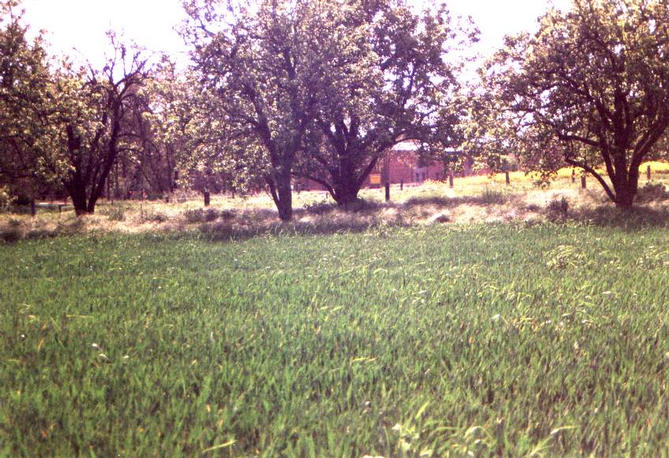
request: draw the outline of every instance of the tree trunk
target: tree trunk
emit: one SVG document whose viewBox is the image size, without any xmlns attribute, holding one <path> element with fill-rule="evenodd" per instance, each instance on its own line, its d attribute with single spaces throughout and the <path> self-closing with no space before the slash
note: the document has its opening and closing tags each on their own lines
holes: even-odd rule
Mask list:
<svg viewBox="0 0 669 458">
<path fill-rule="evenodd" d="M 87 203 L 85 186 L 75 177 L 74 179 L 66 183 L 65 182 L 65 187 L 71 199 L 76 215 L 79 216 L 89 213 Z"/>
<path fill-rule="evenodd" d="M 282 221 L 290 221 L 292 218 L 292 192 L 290 184 L 290 178 L 288 178 L 287 183 L 282 181 L 282 182 L 277 183 L 277 187 L 278 201 L 276 202 L 279 216 Z"/>
<path fill-rule="evenodd" d="M 334 187 L 335 193 L 333 197 L 339 206 L 346 206 L 354 202 L 358 199 L 358 193 L 360 188 L 351 180 L 340 180 L 339 184 L 336 182 Z"/>
<path fill-rule="evenodd" d="M 352 161 L 345 158 L 340 161 L 339 166 L 338 174 L 332 174 L 333 182 L 333 188 L 335 192 L 333 196 L 339 206 L 346 206 L 354 202 L 358 199 L 358 193 L 360 189 L 359 179 L 360 177 L 356 175 Z"/>
<path fill-rule="evenodd" d="M 617 184 L 619 185 L 614 186 L 616 195 L 615 203 L 618 208 L 628 209 L 632 207 L 637 190 L 637 189 L 632 187 L 630 183 Z"/>
<path fill-rule="evenodd" d="M 268 177 L 266 180 L 270 189 L 270 192 L 277 208 L 281 221 L 290 221 L 292 218 L 292 201 L 291 178 L 290 170 L 288 167 L 288 173 L 282 172 L 278 172 L 272 177 Z"/>
<path fill-rule="evenodd" d="M 94 214 L 95 208 L 95 206 L 99 197 L 98 195 L 93 196 L 93 195 L 89 198 L 87 206 L 87 213 L 92 214 Z"/>
<path fill-rule="evenodd" d="M 616 206 L 619 208 L 627 209 L 632 207 L 636 195 L 638 190 L 638 185 L 639 169 L 633 165 L 631 165 L 629 171 L 621 170 L 613 181 L 613 185 L 616 197 L 615 202 Z"/>
</svg>

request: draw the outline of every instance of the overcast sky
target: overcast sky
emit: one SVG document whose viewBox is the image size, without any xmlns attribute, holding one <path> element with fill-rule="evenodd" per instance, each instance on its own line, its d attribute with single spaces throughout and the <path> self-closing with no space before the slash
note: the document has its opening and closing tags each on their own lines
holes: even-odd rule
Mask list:
<svg viewBox="0 0 669 458">
<path fill-rule="evenodd" d="M 167 52 L 174 55 L 185 55 L 186 49 L 175 28 L 185 17 L 179 0 L 24 0 L 25 18 L 34 30 L 44 29 L 47 33 L 47 40 L 52 44 L 52 51 L 86 58 L 94 62 L 101 62 L 104 51 L 108 43 L 105 32 L 112 29 L 135 41 L 139 45 L 153 51 Z M 449 7 L 455 15 L 471 16 L 481 32 L 481 40 L 476 49 L 482 54 L 489 54 L 500 46 L 504 35 L 534 29 L 537 17 L 547 10 L 551 4 L 563 9 L 568 7 L 571 0 L 450 0 Z M 430 0 L 411 0 L 417 4 L 430 4 Z"/>
</svg>

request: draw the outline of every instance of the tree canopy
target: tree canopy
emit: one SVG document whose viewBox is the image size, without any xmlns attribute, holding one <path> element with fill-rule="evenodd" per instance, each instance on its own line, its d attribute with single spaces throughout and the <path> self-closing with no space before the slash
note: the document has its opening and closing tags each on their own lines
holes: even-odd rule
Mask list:
<svg viewBox="0 0 669 458">
<path fill-rule="evenodd" d="M 620 207 L 631 207 L 637 190 L 640 164 L 653 152 L 669 125 L 669 9 L 665 0 L 574 0 L 573 9 L 566 13 L 554 9 L 541 18 L 539 31 L 531 36 L 527 34 L 507 38 L 506 45 L 487 65 L 484 76 L 484 88 L 479 95 L 477 124 L 485 129 L 478 136 L 490 151 L 516 151 L 524 166 L 549 173 L 564 165 L 574 166 L 595 177 L 611 199 Z"/>
<path fill-rule="evenodd" d="M 263 179 L 277 207 L 281 219 L 287 220 L 292 218 L 291 173 L 297 156 L 304 146 L 304 139 L 315 116 L 317 95 L 322 89 L 325 65 L 316 65 L 328 59 L 320 50 L 329 41 L 326 3 L 305 1 L 289 2 L 265 1 L 258 4 L 258 10 L 253 13 L 243 9 L 219 15 L 211 3 L 191 7 L 189 11 L 197 25 L 191 29 L 195 49 L 193 56 L 200 83 L 210 96 L 200 100 L 210 100 L 209 114 L 218 116 L 217 122 L 227 135 L 227 144 L 219 151 L 261 168 L 244 168 Z"/>
<path fill-rule="evenodd" d="M 321 183 L 339 204 L 346 204 L 355 199 L 360 188 L 384 152 L 401 141 L 412 140 L 419 144 L 424 154 L 456 145 L 455 127 L 458 117 L 455 96 L 458 84 L 455 74 L 461 61 L 449 53 L 452 49 L 475 38 L 475 32 L 461 30 L 453 24 L 445 6 L 418 14 L 400 1 L 365 2 L 351 1 L 338 10 L 335 25 L 346 32 L 347 41 L 334 35 L 333 48 L 327 51 L 330 62 L 341 62 L 334 84 L 324 84 L 324 90 L 318 97 L 319 108 L 311 138 L 296 174 Z M 357 53 L 351 56 L 340 51 L 354 45 Z"/>
<path fill-rule="evenodd" d="M 49 55 L 42 36 L 30 41 L 18 0 L 0 0 L 0 189 L 31 198 L 49 192 L 69 194 L 78 214 L 92 213 L 100 196 L 173 193 L 177 179 L 202 192 L 268 190 L 283 220 L 292 219 L 292 181 L 308 178 L 321 184 L 340 205 L 352 202 L 383 154 L 401 141 L 413 141 L 421 158 L 452 158 L 454 149 L 484 155 L 489 164 L 500 167 L 506 154 L 516 155 L 523 170 L 539 170 L 546 178 L 567 164 L 595 177 L 612 201 L 624 209 L 632 205 L 638 188 L 640 163 L 667 156 L 669 116 L 669 6 L 665 0 L 574 0 L 570 11 L 551 10 L 539 19 L 537 33 L 507 37 L 505 44 L 481 69 L 481 82 L 464 98 L 460 50 L 477 39 L 475 28 L 452 18 L 444 5 L 420 12 L 402 0 L 262 0 L 248 4 L 218 0 L 188 0 L 183 3 L 190 19 L 183 25 L 183 35 L 191 44 L 191 67 L 184 71 L 166 58 L 159 67 L 110 32 L 112 54 L 102 68 L 76 67 L 67 59 Z"/>
<path fill-rule="evenodd" d="M 308 177 L 324 185 L 339 203 L 347 203 L 356 198 L 359 189 L 383 152 L 401 140 L 418 140 L 425 149 L 453 143 L 453 126 L 458 118 L 449 103 L 456 86 L 455 67 L 445 54 L 456 35 L 444 8 L 433 14 L 418 15 L 400 1 L 387 0 L 374 2 L 325 0 L 318 2 L 305 1 L 289 2 L 263 1 L 255 10 L 241 9 L 217 13 L 215 2 L 191 3 L 189 10 L 194 21 L 189 33 L 194 45 L 193 56 L 200 83 L 212 96 L 208 116 L 216 114 L 228 137 L 228 144 L 219 153 L 248 159 L 254 167 L 241 167 L 262 176 L 276 204 L 282 219 L 291 218 L 291 180 L 293 176 Z"/>
<path fill-rule="evenodd" d="M 50 79 L 47 54 L 40 34 L 31 44 L 27 37 L 28 27 L 22 24 L 22 12 L 17 1 L 5 1 L 0 4 L 0 149 L 0 184 L 7 183 L 17 186 L 27 185 L 33 187 L 46 176 L 44 161 L 46 155 L 50 155 L 52 150 L 50 130 L 52 126 L 49 89 Z"/>
<path fill-rule="evenodd" d="M 63 185 L 72 199 L 77 214 L 93 213 L 97 201 L 104 192 L 106 182 L 114 165 L 122 152 L 137 149 L 140 138 L 141 121 L 131 115 L 138 101 L 140 89 L 148 77 L 146 60 L 139 51 L 130 50 L 111 35 L 112 53 L 101 71 L 93 68 L 66 73 L 55 79 L 62 102 L 60 113 L 60 153 L 68 165 L 68 171 L 62 177 Z"/>
</svg>

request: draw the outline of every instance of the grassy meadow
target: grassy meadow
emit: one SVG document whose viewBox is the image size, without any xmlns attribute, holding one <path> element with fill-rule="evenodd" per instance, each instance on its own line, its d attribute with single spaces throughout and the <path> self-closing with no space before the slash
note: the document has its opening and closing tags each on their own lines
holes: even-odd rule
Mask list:
<svg viewBox="0 0 669 458">
<path fill-rule="evenodd" d="M 669 234 L 663 225 L 626 226 L 569 222 L 557 224 L 508 223 L 463 225 L 374 226 L 359 232 L 265 234 L 240 240 L 220 241 L 205 232 L 73 235 L 1 245 L 0 249 L 0 455 L 109 456 L 418 456 L 667 455 L 669 448 Z"/>
<path fill-rule="evenodd" d="M 268 196 L 214 196 L 211 207 L 204 210 L 198 196 L 174 196 L 173 201 L 101 202 L 95 215 L 77 218 L 70 211 L 39 210 L 37 217 L 0 213 L 0 456 L 252 456 L 485 456 L 620 455 L 653 456 L 669 454 L 669 200 L 669 164 L 656 163 L 652 180 L 642 183 L 637 210 L 622 213 L 604 202 L 602 192 L 591 183 L 584 191 L 565 169 L 548 190 L 535 187 L 533 177 L 514 172 L 508 187 L 502 175 L 456 179 L 454 189 L 437 182 L 391 189 L 391 203 L 383 203 L 383 190 L 363 190 L 359 206 L 338 209 L 322 191 L 295 194 L 295 221 L 279 223 Z"/>
</svg>

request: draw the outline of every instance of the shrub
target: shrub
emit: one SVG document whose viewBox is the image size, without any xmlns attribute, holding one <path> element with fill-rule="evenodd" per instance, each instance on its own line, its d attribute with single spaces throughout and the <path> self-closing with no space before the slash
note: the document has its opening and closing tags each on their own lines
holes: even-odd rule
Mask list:
<svg viewBox="0 0 669 458">
<path fill-rule="evenodd" d="M 640 203 L 662 200 L 669 199 L 669 191 L 667 191 L 664 185 L 660 183 L 648 183 L 640 188 L 637 193 L 636 201 Z"/>
<path fill-rule="evenodd" d="M 168 219 L 167 215 L 163 213 L 159 212 L 154 212 L 156 213 L 144 213 L 141 219 L 142 222 L 146 222 L 161 223 L 166 222 Z"/>
<path fill-rule="evenodd" d="M 337 208 L 337 204 L 329 200 L 323 200 L 315 202 L 308 203 L 303 206 L 304 210 L 309 213 L 318 215 L 330 212 Z"/>
<path fill-rule="evenodd" d="M 78 234 L 84 231 L 86 225 L 85 218 L 79 217 L 75 217 L 68 220 L 59 221 L 56 230 L 57 233 L 63 235 L 69 235 Z"/>
<path fill-rule="evenodd" d="M 0 228 L 0 240 L 7 242 L 15 242 L 23 238 L 24 232 L 21 221 L 13 218 L 8 220 L 8 221 L 5 227 Z"/>
<path fill-rule="evenodd" d="M 508 196 L 502 192 L 498 191 L 490 190 L 486 188 L 480 196 L 480 200 L 482 204 L 497 204 L 501 205 L 506 203 L 508 200 Z"/>
<path fill-rule="evenodd" d="M 343 206 L 344 210 L 351 212 L 355 212 L 370 211 L 377 210 L 383 206 L 383 204 L 373 201 L 368 201 L 361 198 L 357 198 L 357 199 Z"/>
<path fill-rule="evenodd" d="M 423 197 L 419 196 L 420 197 L 412 197 L 406 200 L 404 204 L 405 207 L 410 207 L 418 205 L 429 205 L 444 206 L 448 206 L 452 204 L 453 200 L 447 197 L 437 196 L 427 196 Z"/>
<path fill-rule="evenodd" d="M 549 202 L 546 209 L 550 220 L 554 220 L 559 219 L 564 219 L 568 216 L 569 203 L 567 199 L 563 196 L 559 198 L 555 198 Z"/>
<path fill-rule="evenodd" d="M 191 209 L 183 211 L 183 216 L 188 223 L 195 223 L 210 222 L 214 221 L 220 217 L 224 219 L 230 219 L 235 216 L 233 210 L 224 210 L 220 212 L 213 208 L 202 209 L 201 207 L 197 209 Z"/>
<path fill-rule="evenodd" d="M 120 206 L 112 206 L 105 209 L 101 213 L 105 214 L 110 221 L 125 221 L 125 209 Z"/>
</svg>

